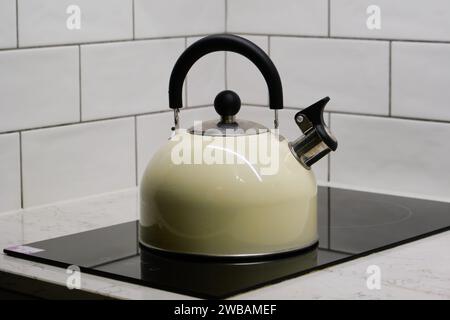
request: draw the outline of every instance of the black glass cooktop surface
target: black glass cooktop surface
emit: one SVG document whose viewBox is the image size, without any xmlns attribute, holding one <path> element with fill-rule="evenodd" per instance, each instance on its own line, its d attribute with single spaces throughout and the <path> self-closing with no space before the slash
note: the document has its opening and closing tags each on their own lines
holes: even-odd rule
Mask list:
<svg viewBox="0 0 450 320">
<path fill-rule="evenodd" d="M 235 261 L 211 260 L 164 255 L 141 250 L 138 243 L 138 225 L 136 221 L 38 242 L 27 244 L 23 247 L 5 249 L 5 254 L 43 263 L 64 267 L 76 265 L 84 272 L 202 298 L 224 298 L 259 287 L 304 274 L 319 269 L 450 229 L 450 203 L 331 188 L 321 187 L 319 191 L 319 227 L 320 241 L 318 246 L 307 251 L 266 260 Z"/>
</svg>

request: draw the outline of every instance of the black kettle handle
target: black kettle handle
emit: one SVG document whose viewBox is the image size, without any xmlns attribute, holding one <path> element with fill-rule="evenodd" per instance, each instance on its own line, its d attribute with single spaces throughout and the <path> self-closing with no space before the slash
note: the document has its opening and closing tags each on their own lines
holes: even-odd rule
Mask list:
<svg viewBox="0 0 450 320">
<path fill-rule="evenodd" d="M 270 109 L 283 109 L 283 97 L 281 80 L 278 72 L 275 66 L 267 54 L 255 44 L 248 40 L 238 36 L 230 34 L 219 34 L 205 37 L 197 41 L 186 49 L 178 59 L 171 73 L 169 84 L 169 104 L 170 108 L 175 109 L 182 108 L 182 89 L 184 80 L 188 72 L 195 62 L 208 53 L 219 51 L 231 51 L 243 55 L 255 64 L 264 77 L 268 87 L 269 95 L 269 103 Z"/>
</svg>

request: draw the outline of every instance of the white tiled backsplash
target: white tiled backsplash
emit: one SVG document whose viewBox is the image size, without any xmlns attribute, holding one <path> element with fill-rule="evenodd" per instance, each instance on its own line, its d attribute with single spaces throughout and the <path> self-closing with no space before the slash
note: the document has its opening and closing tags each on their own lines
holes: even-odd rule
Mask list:
<svg viewBox="0 0 450 320">
<path fill-rule="evenodd" d="M 446 0 L 335 0 L 330 0 L 331 7 L 330 24 L 330 36 L 343 37 L 373 38 L 399 40 L 442 41 L 450 41 L 450 2 Z M 367 8 L 373 5 L 380 7 L 381 17 L 381 29 L 368 29 L 365 22 L 368 19 Z"/>
<path fill-rule="evenodd" d="M 0 212 L 132 187 L 137 184 L 149 159 L 170 134 L 172 115 L 168 107 L 167 88 L 169 75 L 175 61 L 188 44 L 207 34 L 227 32 L 239 34 L 253 41 L 271 56 L 282 77 L 286 109 L 280 111 L 280 131 L 290 140 L 300 134 L 292 118 L 296 111 L 327 95 L 331 97 L 326 118 L 339 141 L 338 151 L 314 166 L 319 182 L 351 187 L 450 199 L 450 172 L 447 168 L 450 148 L 450 1 L 444 0 L 187 0 L 1 0 L 0 9 Z M 196 119 L 211 119 L 216 115 L 211 105 L 216 94 L 225 88 L 237 91 L 244 102 L 240 116 L 272 127 L 272 113 L 267 109 L 268 95 L 263 77 L 246 59 L 233 53 L 215 53 L 203 58 L 192 68 L 186 79 L 184 97 L 188 108 L 181 113 L 182 126 L 187 127 Z M 373 5 L 380 9 L 381 28 L 368 28 L 366 21 L 373 13 Z M 78 9 L 80 13 L 79 28 L 73 26 Z"/>
<path fill-rule="evenodd" d="M 146 40 L 87 45 L 81 45 L 81 91 L 82 101 L 81 106 L 82 120 L 89 120 L 150 112 L 154 111 L 167 110 L 168 101 L 167 86 L 172 68 L 180 54 L 184 51 L 185 41 L 181 38 L 174 38 L 165 40 Z"/>
<path fill-rule="evenodd" d="M 0 131 L 11 131 L 80 121 L 79 82 L 79 49 L 75 46 L 67 46 L 63 47 L 10 50 L 0 50 Z"/>
<path fill-rule="evenodd" d="M 135 183 L 135 140 L 134 119 L 130 117 L 105 121 L 92 122 L 73 125 L 27 131 L 22 134 L 22 146 L 23 202 L 25 207 L 47 203 L 65 199 L 78 197 L 132 187 Z"/>
<path fill-rule="evenodd" d="M 155 37 L 165 37 L 195 35 L 203 35 L 213 33 L 220 33 L 224 31 L 225 27 L 225 0 L 134 0 L 134 16 L 135 36 L 137 39 Z"/>
<path fill-rule="evenodd" d="M 272 37 L 271 42 L 271 55 L 280 73 L 283 83 L 285 106 L 294 107 L 307 106 L 328 95 L 332 98 L 327 110 L 359 113 L 389 115 L 389 42 L 380 41 L 344 40 L 322 38 L 318 39 L 286 37 Z"/>
<path fill-rule="evenodd" d="M 0 3 L 0 48 L 12 48 L 16 47 L 17 43 L 16 15 L 16 0 L 2 0 Z"/>
<path fill-rule="evenodd" d="M 326 36 L 328 28 L 328 0 L 231 0 L 227 0 L 227 31 L 237 33 L 271 34 L 321 36 Z"/>
<path fill-rule="evenodd" d="M 23 47 L 30 46 L 93 42 L 98 41 L 118 40 L 133 39 L 133 15 L 132 4 L 133 0 L 18 0 L 18 32 L 19 46 Z M 66 28 L 67 21 L 71 22 L 70 17 L 74 11 L 73 6 L 77 6 L 80 10 L 81 23 L 79 29 L 72 29 Z"/>
</svg>

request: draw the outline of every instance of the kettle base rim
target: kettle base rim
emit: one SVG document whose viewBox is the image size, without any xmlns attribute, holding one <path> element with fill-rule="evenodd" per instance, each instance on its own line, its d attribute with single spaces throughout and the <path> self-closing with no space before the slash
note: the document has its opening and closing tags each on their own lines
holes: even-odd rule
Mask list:
<svg viewBox="0 0 450 320">
<path fill-rule="evenodd" d="M 147 244 L 140 240 L 139 245 L 140 249 L 144 251 L 162 255 L 169 257 L 199 259 L 214 261 L 219 260 L 247 261 L 250 260 L 268 260 L 287 257 L 296 255 L 308 252 L 318 247 L 319 243 L 319 239 L 318 236 L 315 240 L 303 246 L 268 252 L 248 253 L 230 254 L 208 253 L 181 251 L 177 251 L 160 248 L 152 245 Z"/>
</svg>

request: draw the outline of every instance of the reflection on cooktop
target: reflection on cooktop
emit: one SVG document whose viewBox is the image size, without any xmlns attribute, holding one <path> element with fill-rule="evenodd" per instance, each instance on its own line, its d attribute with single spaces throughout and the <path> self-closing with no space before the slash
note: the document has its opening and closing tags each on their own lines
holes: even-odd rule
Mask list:
<svg viewBox="0 0 450 320">
<path fill-rule="evenodd" d="M 71 265 L 77 265 L 85 272 L 152 287 L 205 298 L 222 298 L 319 269 L 424 236 L 449 229 L 450 225 L 450 203 L 446 203 L 331 188 L 319 188 L 319 229 L 320 239 L 319 246 L 306 251 L 267 260 L 213 260 L 167 255 L 140 249 L 138 242 L 138 225 L 136 221 L 34 243 L 27 245 L 44 251 L 26 254 L 12 248 L 4 250 L 7 254 L 26 259 L 64 267 Z"/>
</svg>

